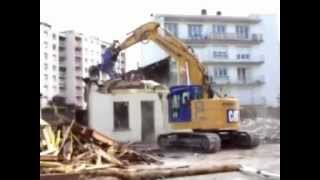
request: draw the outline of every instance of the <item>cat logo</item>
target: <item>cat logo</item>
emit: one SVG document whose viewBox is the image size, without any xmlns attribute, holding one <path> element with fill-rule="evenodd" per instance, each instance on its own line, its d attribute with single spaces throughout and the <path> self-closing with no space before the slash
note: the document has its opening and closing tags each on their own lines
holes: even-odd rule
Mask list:
<svg viewBox="0 0 320 180">
<path fill-rule="evenodd" d="M 240 114 L 239 110 L 228 110 L 227 113 L 227 119 L 229 123 L 238 122 L 239 122 L 240 118 Z"/>
</svg>

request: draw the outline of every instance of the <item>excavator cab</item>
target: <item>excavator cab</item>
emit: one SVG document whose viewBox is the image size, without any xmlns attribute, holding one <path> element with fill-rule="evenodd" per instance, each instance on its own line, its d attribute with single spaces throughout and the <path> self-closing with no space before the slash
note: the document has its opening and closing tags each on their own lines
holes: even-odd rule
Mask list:
<svg viewBox="0 0 320 180">
<path fill-rule="evenodd" d="M 192 85 L 189 86 L 185 85 L 181 85 L 179 86 L 174 86 L 170 88 L 170 93 L 168 97 L 169 107 L 169 121 L 175 123 L 181 123 L 190 122 L 192 117 L 191 110 L 191 101 L 198 99 L 202 99 L 203 97 L 203 93 L 202 86 Z"/>
</svg>

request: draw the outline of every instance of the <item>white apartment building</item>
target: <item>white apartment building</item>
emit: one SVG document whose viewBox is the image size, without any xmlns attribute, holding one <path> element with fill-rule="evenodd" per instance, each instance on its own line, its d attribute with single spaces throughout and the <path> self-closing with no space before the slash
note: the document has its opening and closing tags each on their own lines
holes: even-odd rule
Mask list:
<svg viewBox="0 0 320 180">
<path fill-rule="evenodd" d="M 59 49 L 58 33 L 53 29 L 51 25 L 40 21 L 40 92 L 43 96 L 42 97 L 42 105 L 43 107 L 47 106 L 48 101 L 53 97 L 59 93 L 59 63 L 58 56 L 59 52 L 58 47 Z"/>
<path fill-rule="evenodd" d="M 59 40 L 59 61 L 60 65 L 59 70 L 59 76 L 60 82 L 59 86 L 60 92 L 60 96 L 65 97 L 66 103 L 69 104 L 74 104 L 79 106 L 85 108 L 86 105 L 84 97 L 84 84 L 82 78 L 88 77 L 89 73 L 89 66 L 96 65 L 102 63 L 102 55 L 109 44 L 96 37 L 91 36 L 87 36 L 83 34 L 72 31 L 66 31 L 60 33 Z"/>
<path fill-rule="evenodd" d="M 220 12 L 215 15 L 208 15 L 204 9 L 201 15 L 174 15 L 162 14 L 154 15 L 151 19 L 158 22 L 169 31 L 194 49 L 195 53 L 206 67 L 210 77 L 213 81 L 213 85 L 225 94 L 237 97 L 242 105 L 257 105 L 278 106 L 278 102 L 277 98 L 280 93 L 280 62 L 277 33 L 276 17 L 273 15 L 257 15 L 245 17 L 234 17 L 222 16 Z M 168 55 L 152 42 L 146 45 L 142 44 L 142 64 L 145 65 L 161 59 Z M 177 82 L 172 83 L 177 85 Z"/>
</svg>

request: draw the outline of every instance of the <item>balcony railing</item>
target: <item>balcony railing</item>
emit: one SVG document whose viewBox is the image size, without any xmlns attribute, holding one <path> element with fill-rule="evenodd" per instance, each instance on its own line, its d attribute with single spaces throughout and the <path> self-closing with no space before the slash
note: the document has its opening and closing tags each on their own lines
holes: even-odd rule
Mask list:
<svg viewBox="0 0 320 180">
<path fill-rule="evenodd" d="M 203 60 L 202 62 L 205 64 L 237 64 L 258 64 L 256 65 L 263 64 L 265 62 L 265 58 L 262 54 L 261 56 L 255 56 L 251 57 L 248 59 L 242 59 L 230 58 L 222 59 L 224 58 L 219 59 L 213 58 L 209 60 Z"/>
<path fill-rule="evenodd" d="M 225 33 L 221 34 L 213 33 L 195 37 L 190 37 L 186 39 L 182 39 L 187 43 L 212 43 L 216 42 L 235 43 L 239 43 L 254 44 L 263 42 L 263 38 L 262 34 L 252 34 L 246 37 L 246 36 L 234 33 Z"/>
<path fill-rule="evenodd" d="M 214 77 L 213 80 L 214 84 L 217 85 L 261 85 L 265 83 L 265 79 L 264 76 L 256 76 L 258 77 L 253 77 L 247 78 L 243 80 L 233 80 L 228 77 L 224 77 L 222 78 L 218 77 Z"/>
</svg>

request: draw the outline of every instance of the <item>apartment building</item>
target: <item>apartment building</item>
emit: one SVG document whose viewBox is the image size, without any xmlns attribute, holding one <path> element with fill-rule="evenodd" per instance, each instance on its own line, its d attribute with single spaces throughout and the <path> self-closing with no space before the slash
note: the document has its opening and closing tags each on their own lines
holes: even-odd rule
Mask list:
<svg viewBox="0 0 320 180">
<path fill-rule="evenodd" d="M 60 82 L 59 87 L 60 92 L 59 95 L 65 97 L 66 103 L 69 104 L 74 104 L 84 108 L 86 105 L 84 97 L 84 84 L 82 78 L 88 77 L 89 73 L 89 67 L 95 65 L 102 63 L 102 55 L 107 47 L 108 47 L 109 43 L 105 42 L 97 37 L 89 36 L 73 31 L 66 31 L 60 33 L 59 40 L 59 78 Z"/>
<path fill-rule="evenodd" d="M 280 92 L 280 62 L 277 33 L 276 17 L 273 15 L 251 15 L 247 17 L 236 17 L 222 16 L 221 11 L 214 15 L 208 15 L 206 10 L 202 10 L 200 15 L 182 15 L 160 14 L 152 16 L 152 19 L 158 22 L 172 34 L 183 41 L 193 49 L 196 55 L 205 66 L 214 86 L 225 94 L 238 97 L 242 105 L 257 105 L 278 106 L 278 102 L 277 98 Z M 147 65 L 168 55 L 156 45 L 152 43 L 145 45 L 141 45 L 142 49 L 142 64 Z M 181 84 L 186 82 L 177 82 L 176 76 L 171 76 L 172 84 Z M 177 72 L 175 68 L 171 68 L 174 75 Z M 171 67 L 175 67 L 174 62 Z"/>
<path fill-rule="evenodd" d="M 58 51 L 59 46 L 58 33 L 53 29 L 51 25 L 40 21 L 40 92 L 42 95 L 42 106 L 44 107 L 48 105 L 48 101 L 53 97 L 59 93 L 59 62 L 58 58 L 59 50 Z"/>
</svg>

